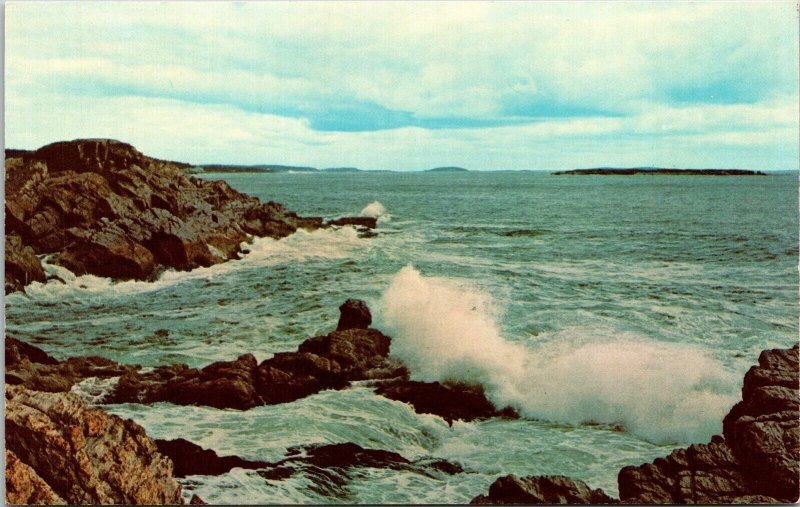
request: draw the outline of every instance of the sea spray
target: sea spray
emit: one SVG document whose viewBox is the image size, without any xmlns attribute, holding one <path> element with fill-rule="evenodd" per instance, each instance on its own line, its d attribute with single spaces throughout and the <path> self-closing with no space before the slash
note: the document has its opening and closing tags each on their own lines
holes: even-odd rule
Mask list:
<svg viewBox="0 0 800 507">
<path fill-rule="evenodd" d="M 378 219 L 378 222 L 387 222 L 391 220 L 391 215 L 387 213 L 385 208 L 383 204 L 378 201 L 374 201 L 361 209 L 360 215 L 370 217 L 374 217 Z"/>
<path fill-rule="evenodd" d="M 625 429 L 653 442 L 702 442 L 720 430 L 722 418 L 735 400 L 736 380 L 722 365 L 694 346 L 653 341 L 630 333 L 592 335 L 590 330 L 568 330 L 541 344 L 525 345 L 508 341 L 501 334 L 493 314 L 491 296 L 468 283 L 442 277 L 425 277 L 408 265 L 397 273 L 382 297 L 378 313 L 381 327 L 393 337 L 392 353 L 406 362 L 415 378 L 423 380 L 453 380 L 482 384 L 492 401 L 499 406 L 511 405 L 528 417 L 573 424 L 588 423 L 621 424 Z"/>
</svg>

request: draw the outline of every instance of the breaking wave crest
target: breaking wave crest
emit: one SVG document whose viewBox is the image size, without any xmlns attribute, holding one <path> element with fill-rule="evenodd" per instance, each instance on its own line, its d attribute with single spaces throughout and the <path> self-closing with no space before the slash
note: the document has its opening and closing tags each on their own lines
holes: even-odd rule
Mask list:
<svg viewBox="0 0 800 507">
<path fill-rule="evenodd" d="M 660 342 L 629 333 L 605 333 L 595 336 L 591 330 L 566 329 L 545 343 L 529 345 L 508 341 L 501 335 L 490 296 L 470 284 L 447 278 L 423 276 L 409 265 L 395 275 L 380 301 L 379 316 L 381 327 L 393 337 L 392 353 L 407 362 L 414 377 L 423 380 L 453 380 L 482 384 L 496 406 L 514 406 L 523 416 L 570 424 L 593 423 L 622 425 L 626 430 L 656 443 L 705 441 L 720 430 L 722 418 L 736 399 L 736 377 L 699 347 Z"/>
</svg>

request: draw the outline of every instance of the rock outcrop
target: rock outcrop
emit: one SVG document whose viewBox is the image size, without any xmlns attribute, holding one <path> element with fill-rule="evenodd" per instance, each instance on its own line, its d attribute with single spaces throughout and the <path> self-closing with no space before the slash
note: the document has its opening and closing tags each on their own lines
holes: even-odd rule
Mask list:
<svg viewBox="0 0 800 507">
<path fill-rule="evenodd" d="M 450 423 L 456 420 L 470 421 L 492 417 L 505 417 L 514 418 L 519 416 L 512 408 L 506 408 L 499 410 L 486 398 L 483 388 L 479 386 L 453 382 L 422 382 L 405 379 L 400 379 L 381 384 L 376 388 L 376 393 L 391 399 L 404 402 L 413 406 L 416 412 L 438 415 Z"/>
<path fill-rule="evenodd" d="M 499 477 L 490 487 L 488 495 L 480 495 L 472 500 L 470 504 L 609 504 L 618 502 L 604 493 L 601 489 L 592 489 L 582 481 L 562 476 L 532 476 L 520 478 L 514 475 Z"/>
<path fill-rule="evenodd" d="M 6 502 L 10 504 L 21 505 L 65 505 L 66 501 L 53 491 L 51 487 L 30 467 L 21 461 L 12 451 L 5 450 Z"/>
<path fill-rule="evenodd" d="M 223 181 L 208 181 L 187 176 L 187 165 L 145 156 L 129 144 L 107 139 L 85 139 L 51 144 L 31 152 L 9 151 L 6 160 L 6 248 L 12 255 L 6 257 L 6 292 L 17 290 L 32 281 L 45 279 L 40 264 L 33 254 L 54 254 L 52 261 L 78 274 L 86 273 L 120 279 L 148 279 L 165 267 L 183 270 L 214 264 L 238 257 L 242 243 L 253 236 L 282 238 L 301 228 L 310 230 L 331 225 L 357 225 L 362 231 L 376 226 L 376 220 L 368 217 L 350 217 L 326 223 L 319 217 L 304 218 L 274 202 L 261 203 L 258 199 L 236 191 Z"/>
<path fill-rule="evenodd" d="M 156 440 L 155 442 L 161 454 L 170 458 L 174 464 L 173 473 L 175 477 L 185 477 L 191 475 L 218 475 L 229 472 L 232 468 L 258 469 L 271 466 L 269 462 L 247 460 L 236 456 L 219 456 L 213 450 L 205 449 L 184 439 L 180 438 L 173 440 Z"/>
<path fill-rule="evenodd" d="M 64 361 L 59 361 L 53 358 L 40 349 L 10 336 L 6 336 L 5 347 L 6 369 L 5 380 L 8 385 L 22 385 L 33 390 L 49 392 L 62 392 L 69 391 L 73 385 L 87 378 L 93 377 L 104 378 L 116 377 L 134 369 L 134 367 L 122 365 L 108 359 L 96 356 L 70 358 Z"/>
<path fill-rule="evenodd" d="M 642 465 L 624 467 L 618 474 L 620 501 L 627 504 L 726 504 L 796 503 L 800 493 L 800 364 L 797 344 L 789 349 L 764 350 L 759 358 L 759 364 L 751 368 L 745 376 L 742 392 L 742 400 L 733 407 L 723 422 L 723 436 L 714 436 L 709 444 L 693 444 L 687 448 L 677 449 L 667 456 Z M 592 491 L 582 482 L 562 477 L 533 476 L 520 479 L 512 475 L 500 478 L 490 488 L 489 494 L 476 497 L 472 503 L 609 503 L 614 501 L 599 490 Z"/>
<path fill-rule="evenodd" d="M 131 402 L 150 403 L 165 401 L 184 405 L 195 404 L 243 410 L 260 405 L 290 402 L 326 389 L 340 389 L 357 380 L 390 378 L 405 374 L 404 366 L 388 357 L 390 338 L 373 329 L 348 329 L 308 339 L 294 352 L 279 353 L 259 364 L 252 354 L 241 355 L 237 360 L 216 362 L 201 369 L 190 368 L 184 365 L 163 366 L 146 373 L 132 369 L 122 375 L 108 402 Z"/>
<path fill-rule="evenodd" d="M 76 395 L 33 391 L 21 386 L 6 386 L 6 447 L 14 456 L 10 462 L 14 466 L 6 471 L 8 485 L 10 477 L 13 488 L 8 486 L 7 494 L 19 495 L 18 500 L 28 494 L 28 499 L 64 501 L 70 504 L 182 504 L 181 487 L 172 476 L 172 462 L 159 454 L 155 444 L 139 425 L 88 406 Z M 49 490 L 43 487 L 36 493 L 27 494 L 29 484 L 40 486 L 39 479 L 49 485 Z M 31 475 L 23 464 L 36 474 Z M 6 499 L 14 503 L 9 495 Z"/>
<path fill-rule="evenodd" d="M 759 364 L 751 368 L 745 376 L 742 392 L 742 401 L 736 404 L 725 418 L 723 424 L 724 437 L 716 436 L 707 445 L 693 445 L 685 449 L 678 449 L 668 456 L 640 466 L 623 468 L 619 475 L 620 499 L 628 503 L 794 503 L 800 496 L 800 365 L 798 361 L 798 344 L 790 349 L 765 350 L 759 357 Z"/>
</svg>

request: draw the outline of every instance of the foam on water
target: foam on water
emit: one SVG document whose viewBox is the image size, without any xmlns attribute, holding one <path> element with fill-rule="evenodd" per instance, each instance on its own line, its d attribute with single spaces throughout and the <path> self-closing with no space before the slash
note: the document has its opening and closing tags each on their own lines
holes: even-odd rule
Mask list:
<svg viewBox="0 0 800 507">
<path fill-rule="evenodd" d="M 382 297 L 379 310 L 380 327 L 393 337 L 392 353 L 407 362 L 414 377 L 425 380 L 455 380 L 482 384 L 495 405 L 512 405 L 525 416 L 574 424 L 587 423 L 622 424 L 625 429 L 653 442 L 682 442 L 705 441 L 721 429 L 721 420 L 736 398 L 736 377 L 701 349 L 690 345 L 659 342 L 629 333 L 592 335 L 592 331 L 570 329 L 560 332 L 557 338 L 528 345 L 510 342 L 501 335 L 491 297 L 471 284 L 441 277 L 425 277 L 408 265 L 396 275 Z"/>
<path fill-rule="evenodd" d="M 116 282 L 109 278 L 90 275 L 76 275 L 66 268 L 50 263 L 48 256 L 42 259 L 43 268 L 50 279 L 46 283 L 34 282 L 27 286 L 24 293 L 16 293 L 9 296 L 11 300 L 28 297 L 37 300 L 58 302 L 82 300 L 88 295 L 109 296 L 150 292 L 188 280 L 199 279 L 209 279 L 256 266 L 264 266 L 305 261 L 313 259 L 335 259 L 348 258 L 357 248 L 369 248 L 369 243 L 362 241 L 354 227 L 346 226 L 335 229 L 319 229 L 311 232 L 301 229 L 284 239 L 256 238 L 250 243 L 242 243 L 243 252 L 238 260 L 194 269 L 190 271 L 165 270 L 156 281 L 131 280 Z"/>
</svg>

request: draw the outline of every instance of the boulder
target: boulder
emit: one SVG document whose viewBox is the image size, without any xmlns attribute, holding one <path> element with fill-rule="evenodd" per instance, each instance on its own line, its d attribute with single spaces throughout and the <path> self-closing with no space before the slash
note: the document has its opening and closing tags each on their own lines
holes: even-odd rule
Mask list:
<svg viewBox="0 0 800 507">
<path fill-rule="evenodd" d="M 498 479 L 490 486 L 488 495 L 480 495 L 472 500 L 470 504 L 603 504 L 618 503 L 618 501 L 608 496 L 600 489 L 592 489 L 582 481 L 562 476 L 540 476 L 518 477 L 514 475 L 509 475 Z"/>
<path fill-rule="evenodd" d="M 356 299 L 348 299 L 339 307 L 340 313 L 340 317 L 337 326 L 337 331 L 352 329 L 366 329 L 372 324 L 372 318 L 370 310 L 364 301 Z"/>
<path fill-rule="evenodd" d="M 172 462 L 158 452 L 156 445 L 140 426 L 129 420 L 124 420 L 95 408 L 91 408 L 75 394 L 36 392 L 21 386 L 6 386 L 6 448 L 37 474 L 56 495 L 70 504 L 182 504 L 181 487 L 172 476 Z"/>
</svg>

